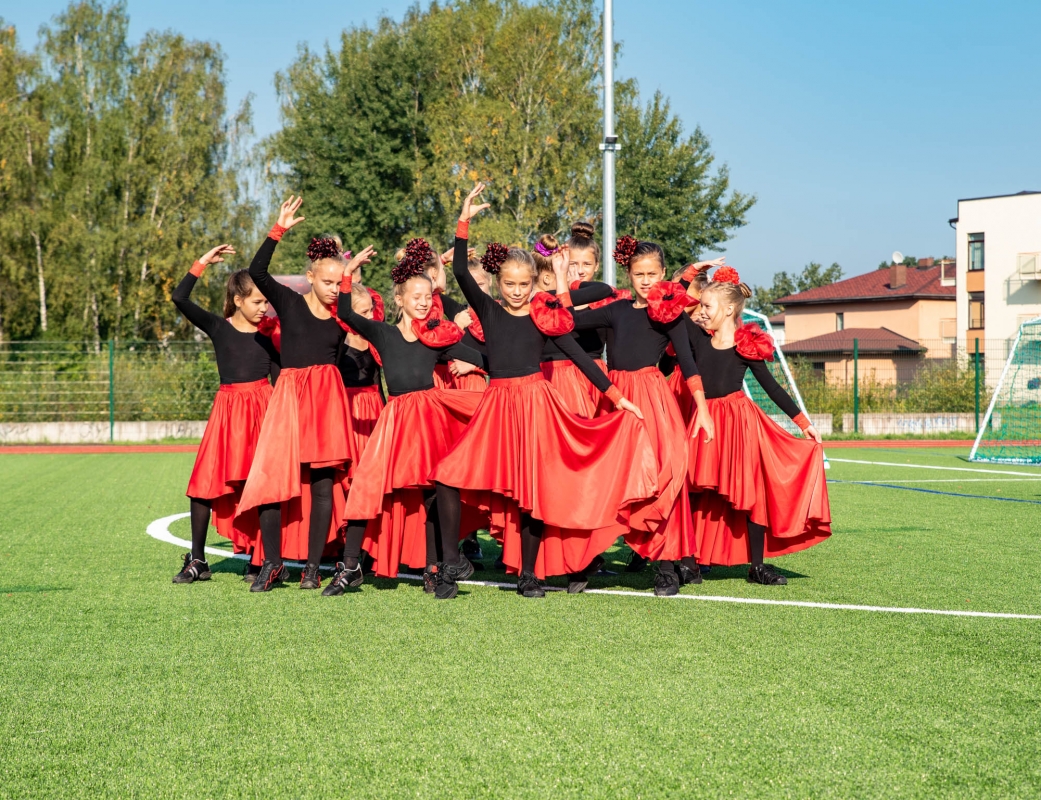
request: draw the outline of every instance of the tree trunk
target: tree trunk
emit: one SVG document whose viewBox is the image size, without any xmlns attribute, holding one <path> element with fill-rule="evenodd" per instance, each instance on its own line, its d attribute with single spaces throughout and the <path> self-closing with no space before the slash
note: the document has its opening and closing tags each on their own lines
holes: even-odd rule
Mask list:
<svg viewBox="0 0 1041 800">
<path fill-rule="evenodd" d="M 39 305 L 39 314 L 40 324 L 42 332 L 46 332 L 48 328 L 46 285 L 43 268 L 42 249 L 40 238 L 38 234 L 34 231 L 29 232 L 34 241 L 36 250 L 38 281 Z"/>
</svg>

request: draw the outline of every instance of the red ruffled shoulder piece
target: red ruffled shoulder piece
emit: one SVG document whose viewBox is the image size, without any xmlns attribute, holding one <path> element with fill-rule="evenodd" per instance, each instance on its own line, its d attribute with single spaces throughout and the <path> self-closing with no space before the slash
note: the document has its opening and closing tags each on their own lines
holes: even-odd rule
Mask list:
<svg viewBox="0 0 1041 800">
<path fill-rule="evenodd" d="M 602 307 L 619 300 L 632 300 L 632 292 L 628 289 L 615 289 L 612 296 L 589 304 L 589 308 L 595 309 Z"/>
<path fill-rule="evenodd" d="M 382 296 L 376 291 L 368 287 L 368 291 L 372 300 L 373 308 L 373 319 L 380 322 L 385 321 L 385 305 Z"/>
<path fill-rule="evenodd" d="M 444 319 L 444 309 L 442 300 L 439 292 L 435 292 L 432 296 L 432 304 L 428 319 L 434 317 L 440 319 Z"/>
<path fill-rule="evenodd" d="M 539 291 L 532 298 L 530 306 L 530 315 L 537 328 L 543 333 L 550 336 L 559 336 L 569 333 L 574 330 L 574 319 L 562 301 L 547 292 Z"/>
<path fill-rule="evenodd" d="M 669 281 L 661 281 L 651 287 L 648 296 L 648 315 L 657 323 L 670 323 L 679 317 L 691 303 L 692 298 L 688 295 L 685 288 L 682 284 Z"/>
<path fill-rule="evenodd" d="M 425 320 L 413 320 L 411 324 L 414 332 L 423 344 L 429 347 L 438 349 L 447 347 L 458 343 L 463 337 L 463 330 L 453 322 L 439 317 L 435 317 L 432 312 Z"/>
<path fill-rule="evenodd" d="M 772 337 L 761 329 L 759 325 L 752 323 L 740 326 L 735 333 L 736 352 L 742 357 L 749 360 L 773 361 L 775 347 Z"/>
<path fill-rule="evenodd" d="M 279 318 L 276 316 L 264 316 L 258 324 L 258 332 L 270 339 L 277 352 L 281 352 L 281 331 Z"/>
<path fill-rule="evenodd" d="M 471 324 L 467 327 L 467 331 L 478 341 L 484 343 L 485 339 L 483 328 L 475 311 L 471 306 L 468 310 L 472 320 Z"/>
</svg>

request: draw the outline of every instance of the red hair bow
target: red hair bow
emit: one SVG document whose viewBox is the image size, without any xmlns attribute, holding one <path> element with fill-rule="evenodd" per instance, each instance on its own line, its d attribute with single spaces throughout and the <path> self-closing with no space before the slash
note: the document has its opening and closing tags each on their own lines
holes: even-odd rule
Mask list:
<svg viewBox="0 0 1041 800">
<path fill-rule="evenodd" d="M 559 336 L 569 333 L 574 330 L 574 319 L 562 301 L 547 292 L 539 291 L 532 298 L 530 306 L 530 315 L 537 328 L 543 333 L 550 336 Z"/>
<path fill-rule="evenodd" d="M 438 350 L 458 343 L 463 338 L 463 331 L 454 322 L 437 317 L 432 314 L 423 320 L 413 320 L 411 324 L 413 331 L 424 345 Z"/>
<path fill-rule="evenodd" d="M 614 302 L 621 300 L 632 300 L 632 292 L 628 289 L 615 289 L 610 297 L 589 304 L 589 308 L 594 309 L 600 308 Z"/>
<path fill-rule="evenodd" d="M 471 324 L 467 327 L 467 331 L 478 341 L 484 343 L 485 339 L 483 328 L 477 315 L 474 309 L 472 307 L 467 309 L 472 320 Z"/>
<path fill-rule="evenodd" d="M 724 282 L 736 285 L 740 284 L 741 280 L 738 271 L 729 265 L 723 265 L 714 272 L 712 277 L 712 281 L 717 282 Z"/>
<path fill-rule="evenodd" d="M 761 329 L 757 324 L 751 323 L 739 327 L 735 333 L 735 342 L 737 354 L 748 360 L 765 361 L 773 361 L 775 349 L 772 337 Z"/>
<path fill-rule="evenodd" d="M 688 306 L 692 305 L 692 300 L 682 284 L 669 281 L 660 281 L 652 286 L 648 293 L 648 314 L 653 321 L 660 323 L 670 323 L 677 319 Z"/>
<path fill-rule="evenodd" d="M 259 333 L 269 338 L 277 351 L 281 353 L 281 334 L 280 321 L 277 315 L 272 316 L 264 316 L 258 324 L 257 329 Z"/>
</svg>

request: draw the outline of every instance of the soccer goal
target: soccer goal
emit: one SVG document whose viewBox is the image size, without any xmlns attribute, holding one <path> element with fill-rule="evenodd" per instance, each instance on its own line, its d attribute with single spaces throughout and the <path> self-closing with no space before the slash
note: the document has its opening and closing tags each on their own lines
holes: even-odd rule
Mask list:
<svg viewBox="0 0 1041 800">
<path fill-rule="evenodd" d="M 970 461 L 1024 465 L 1041 465 L 1041 316 L 1021 325 L 1004 366 L 969 456 Z"/>
<path fill-rule="evenodd" d="M 775 357 L 773 362 L 767 362 L 768 367 L 777 381 L 795 401 L 802 412 L 809 416 L 806 406 L 784 355 L 782 346 L 778 344 L 772 327 L 766 316 L 746 309 L 743 313 L 742 323 L 756 323 L 768 333 L 775 341 Z M 802 435 L 797 425 L 773 402 L 755 379 L 746 378 L 743 387 L 745 394 L 785 430 L 797 436 Z M 825 455 L 825 467 L 831 467 Z"/>
</svg>

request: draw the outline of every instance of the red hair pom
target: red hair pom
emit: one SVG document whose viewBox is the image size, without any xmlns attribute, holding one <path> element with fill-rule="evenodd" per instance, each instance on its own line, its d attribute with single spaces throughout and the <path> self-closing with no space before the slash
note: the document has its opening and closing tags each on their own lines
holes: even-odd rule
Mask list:
<svg viewBox="0 0 1041 800">
<path fill-rule="evenodd" d="M 613 256 L 615 261 L 622 266 L 628 267 L 636 250 L 639 243 L 638 240 L 633 237 L 627 235 L 620 237 L 617 241 Z"/>
<path fill-rule="evenodd" d="M 384 301 L 381 295 L 373 289 L 369 288 L 366 290 L 369 292 L 373 306 L 373 320 L 380 322 L 385 321 L 385 308 Z"/>
<path fill-rule="evenodd" d="M 735 333 L 735 342 L 737 354 L 748 360 L 761 361 L 773 361 L 775 349 L 772 337 L 761 329 L 757 324 L 751 323 L 739 327 Z"/>
<path fill-rule="evenodd" d="M 679 317 L 688 306 L 692 304 L 692 300 L 682 284 L 669 281 L 660 281 L 651 287 L 648 293 L 648 314 L 653 321 L 665 324 L 670 323 Z"/>
<path fill-rule="evenodd" d="M 341 259 L 341 254 L 340 249 L 335 240 L 328 238 L 324 238 L 314 237 L 311 241 L 307 249 L 307 253 L 309 260 L 313 263 L 325 259 Z"/>
<path fill-rule="evenodd" d="M 740 277 L 736 269 L 728 265 L 725 265 L 718 268 L 714 273 L 711 281 L 729 283 L 736 285 L 740 284 Z"/>
<path fill-rule="evenodd" d="M 508 247 L 499 243 L 493 242 L 488 245 L 485 253 L 481 258 L 481 263 L 484 270 L 489 273 L 494 275 L 498 275 L 508 256 Z"/>
<path fill-rule="evenodd" d="M 281 331 L 279 318 L 276 316 L 264 316 L 258 324 L 257 329 L 259 333 L 269 338 L 277 351 L 281 353 Z"/>
<path fill-rule="evenodd" d="M 458 343 L 463 338 L 463 331 L 454 322 L 430 315 L 424 320 L 413 320 L 411 326 L 413 331 L 424 345 L 438 350 Z"/>
<path fill-rule="evenodd" d="M 631 290 L 625 289 L 615 289 L 610 297 L 589 304 L 589 308 L 594 309 L 600 308 L 617 301 L 622 300 L 632 300 L 632 295 Z"/>
<path fill-rule="evenodd" d="M 530 304 L 530 315 L 537 328 L 543 333 L 550 336 L 559 336 L 569 333 L 574 330 L 574 319 L 562 301 L 547 292 L 539 291 L 533 297 Z"/>
<path fill-rule="evenodd" d="M 485 339 L 483 328 L 477 315 L 474 309 L 471 307 L 467 309 L 471 317 L 472 321 L 466 330 L 479 342 L 484 343 Z"/>
<path fill-rule="evenodd" d="M 421 238 L 415 238 L 406 243 L 405 254 L 401 260 L 391 271 L 392 281 L 396 284 L 402 284 L 413 277 L 424 274 L 434 253 L 430 244 Z"/>
</svg>

